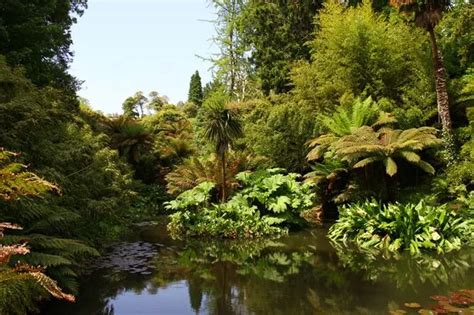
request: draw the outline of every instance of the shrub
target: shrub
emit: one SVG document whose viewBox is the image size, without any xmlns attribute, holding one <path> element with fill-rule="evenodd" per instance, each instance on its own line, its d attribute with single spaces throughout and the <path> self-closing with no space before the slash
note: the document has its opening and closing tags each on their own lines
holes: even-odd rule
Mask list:
<svg viewBox="0 0 474 315">
<path fill-rule="evenodd" d="M 178 211 L 170 216 L 171 221 L 168 225 L 168 229 L 174 238 L 178 238 L 184 236 L 190 237 L 194 236 L 211 237 L 236 238 L 246 238 L 259 237 L 267 235 L 276 235 L 285 233 L 286 229 L 275 226 L 284 220 L 266 216 L 262 217 L 255 206 L 251 206 L 244 198 L 239 197 L 235 197 L 223 204 L 210 204 L 209 200 L 211 195 L 211 191 L 215 188 L 215 184 L 208 182 L 204 182 L 192 189 L 184 192 L 175 200 L 167 203 L 167 209 L 176 210 Z"/>
<path fill-rule="evenodd" d="M 394 252 L 401 250 L 409 250 L 411 254 L 418 254 L 423 250 L 435 250 L 439 253 L 448 252 L 459 249 L 465 244 L 474 244 L 474 229 L 473 208 L 458 212 L 448 209 L 447 205 L 435 206 L 430 206 L 421 200 L 418 204 L 393 204 L 381 205 L 375 201 L 367 201 L 363 203 L 347 205 L 340 209 L 340 219 L 329 229 L 329 238 L 334 242 L 346 245 L 352 244 L 362 250 L 376 250 Z"/>
<path fill-rule="evenodd" d="M 286 175 L 281 174 L 282 169 L 271 169 L 267 170 L 262 170 L 254 172 L 242 172 L 235 177 L 243 184 L 243 189 L 237 193 L 236 197 L 245 199 L 248 203 L 257 207 L 262 214 L 266 214 L 283 219 L 287 224 L 296 225 L 301 225 L 303 222 L 300 215 L 303 211 L 308 210 L 313 206 L 315 194 L 311 192 L 311 184 L 298 182 L 299 174 L 293 173 Z"/>
<path fill-rule="evenodd" d="M 302 212 L 309 209 L 313 205 L 314 194 L 310 192 L 311 184 L 297 182 L 298 174 L 283 175 L 278 168 L 266 171 L 248 172 L 241 173 L 236 176 L 244 187 L 225 203 L 215 204 L 210 202 L 212 191 L 215 187 L 214 183 L 204 182 L 192 189 L 182 193 L 174 200 L 166 203 L 166 209 L 176 211 L 171 217 L 171 221 L 167 227 L 173 237 L 188 236 L 201 236 L 231 238 L 252 238 L 273 235 L 279 235 L 287 233 L 289 226 L 301 225 L 304 221 L 299 217 Z"/>
</svg>

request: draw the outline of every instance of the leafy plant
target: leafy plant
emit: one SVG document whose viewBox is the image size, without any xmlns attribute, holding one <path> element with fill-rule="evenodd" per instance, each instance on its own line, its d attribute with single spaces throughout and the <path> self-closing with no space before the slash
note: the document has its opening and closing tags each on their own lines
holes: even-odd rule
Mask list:
<svg viewBox="0 0 474 315">
<path fill-rule="evenodd" d="M 4 245 L 4 229 L 21 230 L 20 226 L 10 223 L 0 222 L 0 313 L 17 314 L 25 314 L 30 310 L 34 308 L 34 303 L 45 293 L 38 290 L 38 286 L 53 296 L 60 299 L 71 301 L 75 300 L 74 296 L 64 293 L 55 281 L 49 277 L 44 272 L 44 268 L 36 264 L 34 266 L 18 260 L 14 266 L 11 265 L 11 258 L 28 255 L 33 255 L 25 242 L 26 238 L 17 243 L 11 243 Z M 57 187 L 51 183 L 44 180 L 35 174 L 31 172 L 26 171 L 26 166 L 19 163 L 10 162 L 11 158 L 18 155 L 0 148 L 0 201 L 5 202 L 12 202 L 21 198 L 38 196 L 42 193 L 53 190 L 59 191 Z M 59 244 L 67 240 L 55 239 L 48 239 Z"/>
<path fill-rule="evenodd" d="M 334 225 L 329 230 L 329 238 L 336 243 L 341 243 L 347 246 L 354 245 L 361 249 L 374 249 L 380 251 L 396 252 L 402 250 L 409 250 L 411 254 L 418 254 L 423 250 L 433 250 L 442 253 L 460 249 L 464 245 L 474 245 L 474 222 L 472 209 L 457 212 L 449 209 L 446 205 L 436 206 L 430 206 L 421 200 L 418 204 L 392 204 L 382 205 L 374 200 L 345 206 L 340 209 L 340 217 Z"/>
<path fill-rule="evenodd" d="M 283 219 L 288 224 L 302 225 L 302 221 L 300 214 L 305 211 L 310 209 L 313 205 L 315 194 L 311 192 L 311 184 L 298 182 L 299 174 L 291 173 L 287 175 L 281 174 L 282 169 L 270 169 L 253 172 L 244 172 L 237 175 L 236 177 L 244 188 L 236 194 L 236 197 L 245 199 L 248 203 L 256 206 L 262 214 L 268 214 Z"/>
<path fill-rule="evenodd" d="M 211 190 L 216 186 L 212 183 L 204 182 L 192 189 L 187 191 L 178 196 L 176 200 L 168 202 L 166 208 L 177 212 L 170 216 L 171 221 L 168 225 L 168 229 L 173 237 L 178 238 L 183 236 L 190 237 L 196 236 L 207 237 L 240 238 L 247 238 L 260 237 L 266 235 L 277 235 L 287 232 L 275 226 L 283 221 L 281 220 L 269 217 L 262 217 L 255 206 L 250 206 L 244 198 L 232 198 L 228 202 L 221 204 L 212 204 L 209 202 Z"/>
<path fill-rule="evenodd" d="M 320 120 L 322 124 L 329 132 L 318 137 L 308 142 L 308 145 L 311 150 L 306 157 L 310 161 L 322 158 L 325 152 L 331 149 L 331 146 L 335 144 L 341 137 L 349 135 L 355 130 L 363 126 L 372 126 L 373 130 L 396 121 L 394 117 L 380 110 L 378 104 L 369 97 L 364 100 L 356 99 L 350 107 L 340 106 L 330 115 L 321 115 Z"/>
<path fill-rule="evenodd" d="M 301 225 L 304 220 L 300 218 L 301 212 L 308 210 L 312 205 L 314 194 L 310 192 L 311 184 L 297 182 L 297 174 L 282 175 L 278 169 L 273 169 L 266 171 L 258 171 L 254 173 L 246 172 L 238 174 L 236 178 L 240 180 L 243 188 L 237 192 L 226 203 L 216 204 L 211 203 L 211 192 L 215 188 L 215 184 L 208 182 L 203 182 L 192 189 L 182 193 L 174 200 L 166 203 L 166 208 L 177 212 L 171 215 L 171 221 L 167 227 L 174 237 L 187 236 L 203 236 L 233 238 L 251 238 L 269 235 L 278 235 L 286 233 L 288 225 Z"/>
<path fill-rule="evenodd" d="M 204 158 L 194 157 L 186 160 L 172 171 L 166 175 L 167 187 L 167 191 L 171 194 L 176 195 L 192 188 L 205 181 L 213 182 L 217 185 L 216 190 L 222 189 L 221 180 L 220 165 L 216 162 L 217 158 L 214 154 Z M 230 151 L 227 156 L 226 171 L 226 189 L 228 193 L 232 193 L 238 186 L 238 182 L 235 176 L 239 173 L 246 170 L 254 170 L 259 168 L 261 164 L 265 162 L 265 158 L 252 155 L 241 152 Z"/>
<path fill-rule="evenodd" d="M 379 131 L 374 131 L 372 128 L 364 126 L 355 130 L 349 135 L 342 137 L 335 146 L 336 155 L 340 157 L 343 161 L 347 161 L 353 168 L 363 168 L 370 164 L 381 161 L 384 165 L 386 174 L 390 176 L 394 176 L 398 170 L 396 159 L 402 159 L 417 166 L 426 172 L 432 174 L 435 172 L 434 168 L 420 157 L 419 152 L 427 148 L 439 145 L 441 142 L 436 136 L 436 129 L 428 127 L 416 128 L 405 130 L 396 130 L 388 128 L 383 128 Z"/>
</svg>

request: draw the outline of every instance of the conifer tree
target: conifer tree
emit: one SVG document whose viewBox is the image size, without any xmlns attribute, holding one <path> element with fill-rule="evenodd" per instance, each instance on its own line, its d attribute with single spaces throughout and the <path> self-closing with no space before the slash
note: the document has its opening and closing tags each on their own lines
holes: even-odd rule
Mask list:
<svg viewBox="0 0 474 315">
<path fill-rule="evenodd" d="M 203 91 L 202 87 L 201 78 L 198 71 L 196 71 L 191 77 L 189 90 L 188 95 L 188 101 L 200 106 L 202 104 L 203 100 Z"/>
</svg>

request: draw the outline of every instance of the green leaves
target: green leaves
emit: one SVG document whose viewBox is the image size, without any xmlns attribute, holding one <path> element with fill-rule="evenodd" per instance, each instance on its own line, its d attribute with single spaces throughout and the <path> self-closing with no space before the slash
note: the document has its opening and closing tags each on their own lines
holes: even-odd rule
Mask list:
<svg viewBox="0 0 474 315">
<path fill-rule="evenodd" d="M 436 207 L 428 205 L 422 201 L 417 204 L 396 204 L 381 205 L 374 201 L 366 201 L 365 203 L 348 205 L 340 209 L 340 219 L 329 229 L 329 237 L 333 242 L 348 245 L 352 243 L 362 249 L 381 251 L 397 252 L 401 250 L 409 250 L 412 255 L 416 255 L 425 250 L 433 250 L 442 253 L 460 249 L 464 244 L 472 244 L 474 240 L 474 220 L 466 210 L 452 211 L 445 205 Z"/>
<path fill-rule="evenodd" d="M 311 191 L 311 184 L 297 182 L 298 174 L 283 175 L 281 169 L 270 169 L 265 171 L 247 172 L 238 173 L 236 177 L 241 183 L 242 189 L 236 193 L 226 203 L 218 204 L 210 204 L 210 193 L 215 185 L 209 182 L 202 183 L 190 190 L 184 192 L 174 200 L 166 203 L 166 209 L 178 211 L 172 215 L 168 229 L 174 237 L 193 236 L 206 236 L 230 238 L 251 238 L 269 235 L 279 235 L 287 232 L 287 226 L 301 226 L 304 221 L 300 216 L 301 212 L 308 210 L 313 204 L 314 195 Z"/>
<path fill-rule="evenodd" d="M 192 189 L 186 191 L 182 193 L 174 200 L 165 203 L 165 208 L 169 210 L 177 211 L 186 210 L 199 210 L 202 205 L 209 201 L 210 197 L 210 192 L 215 186 L 215 184 L 210 182 L 203 182 Z"/>
<path fill-rule="evenodd" d="M 299 174 L 293 173 L 286 175 L 280 174 L 281 169 L 271 169 L 267 170 L 263 170 L 252 173 L 241 173 L 236 177 L 243 182 L 244 188 L 238 194 L 249 201 L 252 204 L 257 204 L 262 213 L 275 213 L 290 216 L 289 221 L 296 223 L 300 213 L 309 209 L 313 204 L 315 194 L 311 192 L 312 184 L 298 182 Z"/>
<path fill-rule="evenodd" d="M 371 127 L 365 126 L 353 130 L 349 135 L 341 137 L 332 147 L 338 157 L 351 164 L 353 168 L 362 168 L 374 162 L 380 161 L 384 162 L 386 174 L 393 176 L 397 173 L 398 169 L 396 160 L 403 159 L 410 163 L 419 167 L 428 173 L 434 174 L 434 168 L 420 157 L 419 152 L 427 148 L 438 146 L 441 144 L 441 140 L 436 137 L 436 130 L 433 128 L 426 127 L 403 130 L 387 128 L 383 128 L 378 131 L 373 130 Z"/>
</svg>

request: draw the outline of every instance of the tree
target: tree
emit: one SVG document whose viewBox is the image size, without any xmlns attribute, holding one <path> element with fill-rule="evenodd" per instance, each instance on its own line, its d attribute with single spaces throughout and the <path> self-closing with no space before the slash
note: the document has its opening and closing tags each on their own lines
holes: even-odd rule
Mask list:
<svg viewBox="0 0 474 315">
<path fill-rule="evenodd" d="M 380 111 L 379 105 L 369 97 L 363 101 L 359 99 L 355 100 L 351 107 L 340 106 L 333 112 L 329 115 L 320 115 L 320 122 L 329 132 L 318 137 L 308 142 L 308 145 L 311 150 L 307 156 L 307 160 L 312 161 L 317 160 L 323 157 L 325 152 L 329 150 L 342 137 L 351 134 L 354 130 L 363 126 L 370 126 L 376 128 L 395 122 L 395 119 L 390 115 Z"/>
<path fill-rule="evenodd" d="M 301 59 L 309 61 L 311 56 L 310 49 L 306 44 L 311 38 L 314 30 L 313 20 L 316 13 L 322 6 L 323 0 L 304 0 L 300 1 L 280 0 L 250 0 L 246 6 L 243 15 L 242 36 L 247 46 L 252 47 L 250 51 L 251 56 L 250 61 L 255 68 L 257 78 L 264 93 L 268 95 L 272 91 L 279 93 L 291 90 L 289 73 L 294 62 Z"/>
<path fill-rule="evenodd" d="M 220 50 L 216 57 L 210 58 L 217 70 L 216 73 L 217 80 L 223 83 L 228 94 L 240 100 L 245 98 L 249 82 L 250 66 L 245 55 L 248 49 L 242 39 L 240 30 L 242 21 L 242 13 L 244 9 L 246 0 L 210 0 L 216 10 L 217 18 L 214 22 L 217 34 L 213 39 Z"/>
<path fill-rule="evenodd" d="M 452 124 L 449 107 L 449 100 L 447 82 L 447 74 L 445 69 L 442 55 L 438 46 L 435 32 L 435 28 L 440 21 L 444 12 L 448 10 L 452 3 L 450 0 L 390 0 L 390 4 L 404 11 L 413 13 L 416 25 L 425 29 L 429 34 L 432 49 L 432 53 L 436 86 L 438 114 L 441 120 L 443 135 L 450 160 L 454 158 L 454 147 L 452 129 Z"/>
<path fill-rule="evenodd" d="M 240 104 L 240 109 L 243 113 L 244 137 L 238 141 L 238 145 L 244 147 L 257 156 L 265 156 L 268 160 L 268 166 L 284 168 L 291 172 L 304 172 L 308 169 L 308 164 L 306 160 L 307 148 L 304 144 L 314 136 L 316 124 L 314 117 L 314 113 L 310 107 L 303 103 L 295 102 L 291 96 L 287 95 L 273 96 L 268 100 L 264 99 L 250 100 Z"/>
<path fill-rule="evenodd" d="M 168 103 L 168 100 L 166 96 L 160 96 L 158 92 L 154 91 L 153 91 L 149 93 L 148 103 L 146 104 L 147 110 L 157 112 L 162 109 L 164 105 Z"/>
<path fill-rule="evenodd" d="M 67 72 L 72 55 L 70 47 L 72 43 L 71 28 L 76 21 L 76 16 L 81 16 L 87 6 L 87 0 L 38 1 L 22 0 L 6 0 L 0 2 L 0 54 L 5 55 L 10 66 L 21 66 L 25 68 L 27 77 L 35 84 L 41 87 L 49 85 L 62 89 L 71 98 L 67 99 L 74 104 L 75 92 L 78 87 L 78 81 Z"/>
<path fill-rule="evenodd" d="M 296 100 L 306 102 L 317 111 L 322 112 L 330 111 L 339 103 L 349 103 L 357 97 L 365 98 L 370 96 L 381 105 L 383 110 L 394 114 L 405 128 L 422 125 L 437 113 L 433 107 L 434 95 L 432 71 L 427 62 L 430 58 L 427 46 L 427 38 L 420 32 L 415 31 L 400 19 L 394 18 L 389 19 L 376 13 L 366 0 L 361 6 L 347 8 L 336 1 L 328 1 L 317 16 L 315 36 L 311 43 L 312 59 L 310 63 L 302 62 L 292 71 L 293 90 Z"/>
<path fill-rule="evenodd" d="M 191 102 L 199 106 L 202 105 L 203 99 L 203 91 L 201 82 L 201 78 L 198 71 L 196 71 L 191 77 L 189 90 L 188 95 L 188 102 Z"/>
<path fill-rule="evenodd" d="M 135 118 L 139 116 L 142 117 L 144 116 L 144 107 L 147 102 L 148 102 L 148 98 L 145 97 L 141 91 L 137 91 L 134 96 L 128 97 L 124 102 L 122 106 L 123 112 L 124 110 L 124 115 Z"/>
<path fill-rule="evenodd" d="M 229 99 L 226 95 L 218 93 L 208 99 L 204 105 L 206 114 L 205 119 L 204 135 L 215 147 L 215 152 L 220 162 L 221 170 L 221 186 L 222 184 L 221 199 L 224 203 L 226 199 L 226 155 L 229 148 L 234 142 L 238 138 L 242 136 L 242 130 L 241 123 L 235 111 L 226 107 L 226 104 Z"/>
<path fill-rule="evenodd" d="M 120 155 L 126 157 L 128 162 L 135 166 L 139 163 L 140 159 L 147 147 L 150 147 L 153 140 L 151 133 L 147 130 L 146 126 L 141 123 L 126 116 L 121 116 L 119 117 L 110 119 L 107 123 L 108 130 L 111 135 L 111 147 L 118 150 Z"/>
<path fill-rule="evenodd" d="M 364 126 L 354 130 L 350 135 L 342 137 L 338 142 L 335 148 L 336 153 L 343 161 L 347 161 L 353 168 L 363 168 L 372 163 L 381 162 L 385 165 L 385 173 L 391 177 L 397 173 L 398 169 L 395 159 L 402 159 L 419 167 L 427 173 L 434 174 L 435 170 L 431 165 L 421 159 L 419 152 L 425 149 L 439 145 L 440 141 L 436 136 L 436 129 L 430 127 L 414 128 L 406 130 L 402 130 L 387 128 L 383 128 L 376 132 L 372 127 Z"/>
</svg>

